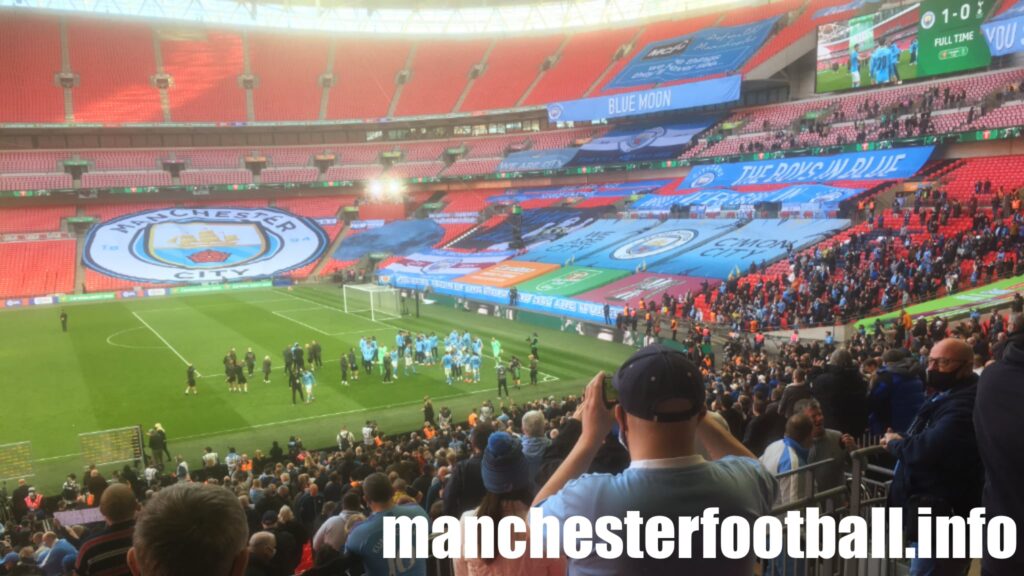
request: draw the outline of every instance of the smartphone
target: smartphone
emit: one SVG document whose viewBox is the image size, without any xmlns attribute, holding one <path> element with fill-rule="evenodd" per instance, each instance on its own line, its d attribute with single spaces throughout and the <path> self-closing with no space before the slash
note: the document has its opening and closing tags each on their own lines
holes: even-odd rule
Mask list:
<svg viewBox="0 0 1024 576">
<path fill-rule="evenodd" d="M 618 397 L 618 393 L 613 384 L 613 379 L 607 374 L 602 374 L 602 397 L 605 407 L 610 409 L 619 403 Z"/>
</svg>

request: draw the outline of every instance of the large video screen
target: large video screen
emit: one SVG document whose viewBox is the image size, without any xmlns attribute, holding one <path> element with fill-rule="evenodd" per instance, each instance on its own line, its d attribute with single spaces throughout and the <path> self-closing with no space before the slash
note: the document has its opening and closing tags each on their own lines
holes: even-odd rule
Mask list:
<svg viewBox="0 0 1024 576">
<path fill-rule="evenodd" d="M 883 4 L 877 12 L 818 27 L 817 49 L 816 92 L 821 93 L 897 84 L 916 79 L 986 67 L 990 64 L 991 56 L 980 27 L 992 8 L 995 0 L 927 0 L 913 4 Z"/>
</svg>

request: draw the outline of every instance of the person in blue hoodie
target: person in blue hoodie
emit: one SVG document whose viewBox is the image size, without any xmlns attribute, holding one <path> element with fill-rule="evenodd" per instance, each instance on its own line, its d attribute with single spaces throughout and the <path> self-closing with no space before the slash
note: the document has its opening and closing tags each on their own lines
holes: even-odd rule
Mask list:
<svg viewBox="0 0 1024 576">
<path fill-rule="evenodd" d="M 1024 421 L 1020 413 L 1024 400 L 1024 315 L 1018 314 L 1010 320 L 1008 339 L 994 351 L 997 361 L 985 369 L 980 378 L 973 417 L 980 455 L 985 467 L 985 483 L 982 500 L 988 516 L 1006 516 L 1014 520 L 1019 530 L 1024 526 L 1024 492 L 1021 488 L 1021 480 L 1024 476 Z M 1017 554 L 1007 559 L 996 559 L 986 555 L 982 561 L 983 574 L 987 576 L 1013 576 L 1024 574 L 1024 554 L 1018 549 Z"/>
<path fill-rule="evenodd" d="M 937 392 L 925 401 L 906 433 L 888 432 L 881 440 L 881 446 L 897 460 L 888 497 L 888 506 L 903 508 L 904 525 L 908 542 L 916 548 L 918 508 L 929 508 L 933 516 L 968 516 L 972 509 L 981 506 L 984 471 L 977 443 L 975 427 L 972 419 L 979 380 L 973 371 L 973 351 L 963 340 L 948 338 L 937 343 L 930 350 L 928 360 L 927 385 Z M 936 574 L 966 574 L 971 559 L 914 558 L 911 563 L 910 576 L 924 576 Z M 931 550 L 936 550 L 940 544 L 933 541 Z"/>
<path fill-rule="evenodd" d="M 891 430 L 899 434 L 905 434 L 925 400 L 925 386 L 922 378 L 923 372 L 916 359 L 905 348 L 896 348 L 885 352 L 882 358 L 883 365 L 875 374 L 869 396 L 869 424 L 871 436 L 879 436 Z"/>
<path fill-rule="evenodd" d="M 530 482 L 536 490 L 536 479 L 546 450 L 551 444 L 551 440 L 545 436 L 546 418 L 541 410 L 531 410 L 523 415 L 521 421 L 523 434 L 522 439 L 522 449 L 528 465 Z"/>
</svg>

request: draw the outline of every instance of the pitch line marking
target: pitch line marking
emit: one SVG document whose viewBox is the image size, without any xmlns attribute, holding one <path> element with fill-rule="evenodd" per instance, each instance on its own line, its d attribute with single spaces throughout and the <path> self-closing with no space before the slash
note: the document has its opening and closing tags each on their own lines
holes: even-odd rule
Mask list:
<svg viewBox="0 0 1024 576">
<path fill-rule="evenodd" d="M 295 319 L 288 316 L 283 313 L 276 311 L 270 311 L 275 315 L 320 333 L 326 336 L 331 336 L 331 334 L 311 325 L 301 321 Z"/>
<path fill-rule="evenodd" d="M 107 344 L 112 346 L 130 349 L 143 349 L 162 350 L 164 346 L 135 346 L 117 343 L 113 341 L 114 338 L 122 334 L 142 329 L 144 329 L 144 326 L 135 326 L 137 327 L 130 328 L 116 332 L 108 336 L 106 340 Z"/>
<path fill-rule="evenodd" d="M 162 341 L 167 348 L 171 351 L 187 366 L 192 364 L 181 354 L 157 331 L 136 312 L 131 313 L 147 328 Z M 197 376 L 202 376 L 197 369 Z"/>
</svg>

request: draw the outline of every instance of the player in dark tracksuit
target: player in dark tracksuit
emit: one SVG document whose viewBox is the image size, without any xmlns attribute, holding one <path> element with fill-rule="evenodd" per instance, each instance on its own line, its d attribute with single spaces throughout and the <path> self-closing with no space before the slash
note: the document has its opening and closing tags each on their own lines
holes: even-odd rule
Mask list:
<svg viewBox="0 0 1024 576">
<path fill-rule="evenodd" d="M 531 355 L 538 359 L 539 359 L 538 348 L 538 340 L 539 342 L 538 336 L 536 332 L 534 332 L 532 337 L 528 338 L 531 350 Z"/>
<path fill-rule="evenodd" d="M 256 357 L 250 346 L 247 351 L 244 358 L 245 363 L 249 377 L 253 376 L 256 361 Z"/>
<path fill-rule="evenodd" d="M 498 384 L 498 395 L 500 398 L 503 388 L 506 398 L 509 394 L 507 386 L 507 373 L 506 368 L 504 364 L 498 364 L 497 368 L 496 368 Z"/>
<path fill-rule="evenodd" d="M 293 405 L 296 404 L 296 392 L 298 393 L 299 399 L 305 402 L 305 398 L 299 371 L 297 370 L 292 370 L 289 376 L 289 380 L 292 393 L 292 397 Z"/>
<path fill-rule="evenodd" d="M 348 380 L 349 367 L 350 363 L 348 356 L 346 354 L 342 354 L 339 361 L 341 374 L 341 381 L 342 385 L 347 386 L 349 385 Z"/>
<path fill-rule="evenodd" d="M 291 347 L 286 347 L 283 352 L 284 370 L 286 377 L 291 374 L 292 370 L 293 358 L 292 354 Z"/>
<path fill-rule="evenodd" d="M 317 368 L 321 368 L 323 366 L 321 354 L 322 354 L 322 347 L 318 342 L 314 340 L 311 344 L 310 350 L 311 354 L 310 363 Z"/>
<path fill-rule="evenodd" d="M 60 321 L 62 328 L 62 332 L 67 332 L 68 316 L 65 310 L 62 309 L 60 315 Z"/>
<path fill-rule="evenodd" d="M 187 371 L 187 387 L 185 391 L 185 395 L 193 394 L 193 395 L 197 394 L 196 383 L 196 371 L 194 365 L 189 364 Z"/>
<path fill-rule="evenodd" d="M 235 363 L 235 375 L 237 382 L 238 389 L 244 392 L 248 392 L 247 385 L 247 379 L 245 374 L 245 370 L 241 364 Z M 251 373 L 251 369 L 249 372 Z"/>
<path fill-rule="evenodd" d="M 538 362 L 536 358 L 531 354 L 529 358 L 530 360 L 529 368 L 530 378 L 530 385 L 536 385 L 538 382 L 537 375 L 538 377 Z"/>
<path fill-rule="evenodd" d="M 350 352 L 348 354 L 348 359 L 349 367 L 353 377 L 352 379 L 357 382 L 359 373 L 359 367 L 356 355 L 354 351 L 354 348 L 350 348 Z"/>
</svg>

